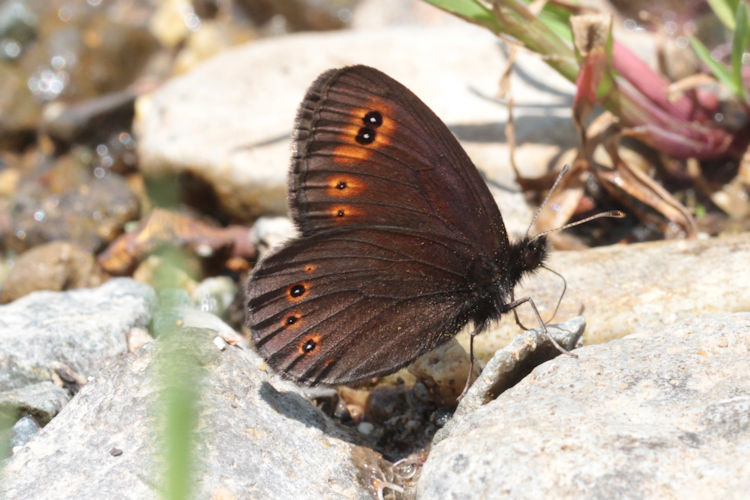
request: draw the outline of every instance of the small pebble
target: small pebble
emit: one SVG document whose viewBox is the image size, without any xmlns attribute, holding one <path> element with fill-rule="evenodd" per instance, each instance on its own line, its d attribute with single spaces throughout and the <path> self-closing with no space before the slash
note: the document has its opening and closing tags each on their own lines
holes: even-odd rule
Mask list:
<svg viewBox="0 0 750 500">
<path fill-rule="evenodd" d="M 130 330 L 127 335 L 128 351 L 133 352 L 137 351 L 146 344 L 152 341 L 153 339 L 146 329 L 138 327 L 135 327 Z"/>
<path fill-rule="evenodd" d="M 24 445 L 42 428 L 31 415 L 26 415 L 17 421 L 12 428 L 12 436 L 10 440 L 10 447 L 15 450 L 16 448 Z"/>
<path fill-rule="evenodd" d="M 373 432 L 374 428 L 373 424 L 369 422 L 360 422 L 357 427 L 357 429 L 361 434 L 365 435 L 369 435 Z"/>
<path fill-rule="evenodd" d="M 213 340 L 214 345 L 221 351 L 224 351 L 228 345 L 225 341 L 224 339 L 219 336 L 215 336 Z"/>
</svg>

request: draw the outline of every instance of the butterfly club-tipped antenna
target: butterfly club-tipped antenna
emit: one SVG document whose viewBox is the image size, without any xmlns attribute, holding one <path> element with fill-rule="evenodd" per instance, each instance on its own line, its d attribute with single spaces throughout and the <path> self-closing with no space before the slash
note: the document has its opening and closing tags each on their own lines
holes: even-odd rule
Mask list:
<svg viewBox="0 0 750 500">
<path fill-rule="evenodd" d="M 621 211 L 617 210 L 613 210 L 602 212 L 568 224 L 539 233 L 530 238 L 528 236 L 538 217 L 547 204 L 549 200 L 560 184 L 563 178 L 569 170 L 569 166 L 565 165 L 559 173 L 550 189 L 539 207 L 536 211 L 526 231 L 526 237 L 530 243 L 546 236 L 551 233 L 563 230 L 586 223 L 599 218 L 624 218 L 625 214 Z M 545 325 L 553 320 L 558 311 L 567 288 L 567 282 L 562 274 L 558 273 L 542 263 L 539 266 L 556 275 L 563 281 L 563 290 L 559 296 L 553 312 L 548 321 L 544 322 L 533 301 L 530 297 L 512 301 L 508 306 L 513 308 L 514 317 L 517 324 L 523 329 L 527 329 L 521 322 L 518 316 L 516 307 L 524 302 L 528 302 L 532 308 L 537 319 L 546 336 L 551 342 L 561 353 L 576 357 L 576 355 L 563 347 L 550 335 Z"/>
<path fill-rule="evenodd" d="M 602 212 L 568 224 L 539 233 L 533 237 L 528 241 L 532 242 L 551 233 L 563 230 L 586 223 L 599 218 L 624 218 L 625 214 L 621 211 L 617 210 L 609 210 L 611 211 Z M 552 314 L 547 322 L 551 322 L 556 315 L 558 311 L 567 288 L 567 282 L 562 274 L 553 270 L 541 262 L 540 267 L 558 276 L 563 281 L 563 289 L 559 296 Z M 549 339 L 561 352 L 575 357 L 572 353 L 558 345 L 552 337 L 548 335 Z M 542 320 L 532 301 L 528 299 L 534 310 L 534 311 L 546 333 L 545 323 Z M 516 323 L 522 328 L 527 329 L 520 321 L 515 307 L 513 311 Z M 548 193 L 545 203 L 549 197 Z M 557 180 L 553 187 L 557 184 Z"/>
<path fill-rule="evenodd" d="M 529 241 L 533 241 L 554 232 L 560 231 L 601 218 L 624 218 L 625 214 L 619 210 L 609 210 L 611 211 L 602 212 L 571 223 L 539 233 L 532 237 Z M 534 214 L 527 228 L 525 235 L 527 237 L 543 209 L 545 208 L 549 200 L 558 187 L 564 177 L 570 169 L 569 165 L 564 165 L 544 199 Z"/>
<path fill-rule="evenodd" d="M 545 334 L 551 342 L 561 353 L 569 355 L 573 357 L 578 357 L 558 344 L 556 340 L 550 336 L 546 328 L 546 324 L 552 321 L 557 313 L 567 288 L 567 282 L 562 274 L 558 273 L 542 263 L 539 267 L 543 268 L 559 277 L 563 283 L 563 289 L 558 299 L 552 314 L 547 322 L 543 321 L 539 312 L 531 298 L 525 298 L 514 301 L 509 305 L 513 307 L 514 316 L 517 324 L 522 328 L 526 329 L 522 324 L 518 316 L 516 307 L 524 302 L 529 302 Z M 625 214 L 619 210 L 611 210 L 609 211 L 601 212 L 577 221 L 539 233 L 530 238 L 528 242 L 532 242 L 546 236 L 551 233 L 564 230 L 579 225 L 601 218 L 624 218 Z M 543 208 L 544 209 L 552 195 L 560 184 L 563 178 L 569 170 L 569 166 L 565 165 L 559 173 L 550 189 L 539 207 L 536 211 L 526 231 L 526 239 Z"/>
</svg>

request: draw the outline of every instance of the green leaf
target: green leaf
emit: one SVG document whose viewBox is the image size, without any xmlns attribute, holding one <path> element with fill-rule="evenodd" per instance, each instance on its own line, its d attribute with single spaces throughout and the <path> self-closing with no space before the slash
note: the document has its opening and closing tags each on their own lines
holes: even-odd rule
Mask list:
<svg viewBox="0 0 750 500">
<path fill-rule="evenodd" d="M 737 90 L 736 94 L 741 100 L 745 100 L 745 92 L 742 75 L 742 60 L 744 51 L 750 41 L 748 34 L 750 31 L 747 26 L 748 17 L 747 8 L 743 3 L 738 3 L 735 19 L 737 28 L 734 32 L 731 60 L 732 64 L 732 73 L 734 86 Z"/>
<path fill-rule="evenodd" d="M 723 64 L 713 58 L 708 49 L 701 41 L 692 36 L 688 38 L 693 49 L 697 55 L 709 68 L 716 78 L 730 89 L 736 95 L 741 95 L 740 90 L 736 87 L 732 72 Z"/>
<path fill-rule="evenodd" d="M 553 32 L 562 39 L 572 43 L 573 39 L 569 23 L 569 15 L 565 16 L 561 16 L 548 9 L 545 7 L 539 15 L 538 18 Z"/>
<path fill-rule="evenodd" d="M 425 0 L 427 3 L 479 25 L 483 26 L 495 32 L 500 32 L 500 25 L 492 11 L 476 0 Z"/>
<path fill-rule="evenodd" d="M 729 0 L 707 0 L 711 8 L 720 21 L 731 30 L 734 31 L 735 27 L 735 15 L 736 7 L 741 2 Z"/>
<path fill-rule="evenodd" d="M 548 2 L 544 6 L 537 18 L 542 22 L 553 32 L 559 37 L 573 44 L 572 31 L 570 27 L 570 22 L 571 12 L 564 7 Z M 528 7 L 534 0 L 520 0 Z"/>
</svg>

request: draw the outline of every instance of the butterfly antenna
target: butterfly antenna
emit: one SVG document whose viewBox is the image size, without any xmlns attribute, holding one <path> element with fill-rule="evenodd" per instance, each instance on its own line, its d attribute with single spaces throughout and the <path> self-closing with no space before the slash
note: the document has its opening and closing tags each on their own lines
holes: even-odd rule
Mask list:
<svg viewBox="0 0 750 500">
<path fill-rule="evenodd" d="M 578 225 L 583 224 L 596 219 L 603 218 L 624 218 L 625 214 L 619 210 L 611 210 L 606 212 L 602 212 L 568 224 L 566 224 L 557 228 L 551 229 L 538 234 L 533 237 L 532 241 L 551 233 L 554 232 L 567 229 Z"/>
<path fill-rule="evenodd" d="M 569 170 L 569 167 L 566 163 L 556 178 L 552 186 L 545 197 L 543 201 L 539 207 L 534 214 L 528 227 L 525 234 L 527 236 L 532 228 L 540 213 L 546 205 L 554 191 L 555 191 L 564 176 Z M 536 239 L 538 235 L 533 238 Z"/>
<path fill-rule="evenodd" d="M 600 218 L 624 218 L 625 214 L 617 209 L 605 212 L 599 213 L 575 222 L 564 225 L 560 227 L 545 231 L 534 236 L 531 241 L 535 240 L 550 233 L 570 228 Z M 561 170 L 540 206 L 536 211 L 525 233 L 528 236 L 539 215 L 548 202 L 551 196 L 555 191 L 559 185 L 562 179 L 569 170 L 569 165 L 565 164 Z"/>
</svg>

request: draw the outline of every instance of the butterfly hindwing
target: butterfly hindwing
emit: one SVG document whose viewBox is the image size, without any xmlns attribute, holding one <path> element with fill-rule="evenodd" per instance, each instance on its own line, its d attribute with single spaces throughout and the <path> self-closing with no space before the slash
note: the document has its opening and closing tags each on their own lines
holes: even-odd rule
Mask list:
<svg viewBox="0 0 750 500">
<path fill-rule="evenodd" d="M 456 241 L 424 233 L 405 232 L 398 229 L 358 230 L 334 231 L 295 240 L 259 264 L 248 290 L 249 323 L 256 348 L 276 371 L 306 383 L 343 383 L 394 371 L 452 336 L 466 320 L 461 310 L 468 296 L 461 260 L 450 248 Z M 423 319 L 415 321 L 415 309 Z"/>
</svg>

